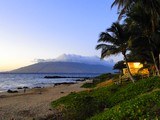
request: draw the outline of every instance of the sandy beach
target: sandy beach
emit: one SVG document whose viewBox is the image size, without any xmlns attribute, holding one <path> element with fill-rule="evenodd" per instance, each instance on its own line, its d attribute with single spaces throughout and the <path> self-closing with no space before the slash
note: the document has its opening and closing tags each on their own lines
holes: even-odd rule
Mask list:
<svg viewBox="0 0 160 120">
<path fill-rule="evenodd" d="M 71 84 L 65 85 L 65 84 L 54 86 L 47 87 L 45 88 L 41 88 L 27 89 L 26 93 L 23 93 L 23 91 L 18 93 L 0 93 L 0 120 L 31 120 L 34 118 L 44 118 L 49 115 L 54 114 L 54 111 L 50 104 L 51 102 L 52 101 L 57 99 L 63 96 L 65 96 L 72 92 L 77 92 L 85 90 L 87 89 L 81 88 L 79 87 L 86 82 L 90 82 L 89 81 L 88 79 L 87 81 L 79 82 L 75 84 Z"/>
</svg>

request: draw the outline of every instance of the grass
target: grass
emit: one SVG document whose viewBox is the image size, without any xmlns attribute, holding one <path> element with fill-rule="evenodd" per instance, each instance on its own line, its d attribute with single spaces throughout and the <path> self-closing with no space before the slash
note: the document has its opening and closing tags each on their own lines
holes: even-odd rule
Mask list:
<svg viewBox="0 0 160 120">
<path fill-rule="evenodd" d="M 88 91 L 85 91 L 77 93 L 72 93 L 65 97 L 63 97 L 57 100 L 52 102 L 52 106 L 57 109 L 57 119 L 68 120 L 83 120 L 87 119 L 96 120 L 109 120 L 113 119 L 118 120 L 133 119 L 155 119 L 160 118 L 160 101 L 159 103 L 160 93 L 159 89 L 160 87 L 160 78 L 158 77 L 153 77 L 141 80 L 140 80 L 133 84 L 134 83 L 130 83 L 119 85 L 115 85 L 115 84 L 105 87 L 95 88 Z"/>
</svg>

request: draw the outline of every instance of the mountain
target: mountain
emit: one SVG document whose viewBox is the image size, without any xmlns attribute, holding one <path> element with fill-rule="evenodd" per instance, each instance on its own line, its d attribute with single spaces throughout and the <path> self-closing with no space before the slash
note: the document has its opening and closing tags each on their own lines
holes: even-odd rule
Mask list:
<svg viewBox="0 0 160 120">
<path fill-rule="evenodd" d="M 10 71 L 13 73 L 101 73 L 112 72 L 112 67 L 100 65 L 94 65 L 82 63 L 68 62 L 40 62 L 42 63 L 38 63 L 24 67 L 14 70 Z"/>
<path fill-rule="evenodd" d="M 114 63 L 112 59 L 108 60 L 108 61 L 100 59 L 98 56 L 84 56 L 72 54 L 63 54 L 58 57 L 54 59 L 35 59 L 34 61 L 39 63 L 40 62 L 75 62 L 80 63 L 93 64 L 106 65 L 110 65 L 108 66 L 113 65 L 114 65 Z"/>
<path fill-rule="evenodd" d="M 102 61 L 98 58 L 96 56 L 94 57 L 87 57 L 75 55 L 67 55 L 65 54 L 55 59 L 43 60 L 45 59 L 37 59 L 38 63 L 23 67 L 10 71 L 12 73 L 102 73 L 113 72 L 112 67 L 113 69 L 113 65 L 110 63 L 112 62 Z"/>
</svg>

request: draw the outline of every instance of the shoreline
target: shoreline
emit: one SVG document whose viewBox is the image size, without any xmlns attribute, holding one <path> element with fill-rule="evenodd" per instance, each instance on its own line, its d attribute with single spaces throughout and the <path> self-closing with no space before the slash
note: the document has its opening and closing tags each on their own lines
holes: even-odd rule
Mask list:
<svg viewBox="0 0 160 120">
<path fill-rule="evenodd" d="M 55 83 L 52 83 L 47 85 L 41 86 L 35 86 L 33 87 L 27 86 L 14 88 L 5 90 L 1 90 L 0 92 L 0 96 L 2 94 L 10 93 L 8 94 L 22 93 L 23 92 L 24 93 L 29 90 L 34 89 L 40 89 L 44 88 L 53 87 L 60 85 L 66 85 L 77 84 L 78 82 L 82 82 L 92 79 L 90 78 L 84 78 L 82 79 L 77 79 L 73 81 L 67 82 L 63 82 L 57 83 L 59 82 Z"/>
<path fill-rule="evenodd" d="M 44 80 L 45 79 L 57 79 L 70 78 L 74 78 L 75 80 L 64 81 L 52 83 L 43 83 L 43 85 L 39 84 L 41 85 L 36 85 L 26 86 L 28 85 L 24 86 L 11 87 L 7 89 L 2 89 L 1 87 L 0 94 L 3 93 L 7 92 L 10 93 L 18 93 L 18 92 L 27 90 L 37 88 L 45 88 L 51 86 L 55 86 L 63 84 L 77 84 L 75 83 L 80 82 L 88 80 L 94 78 L 92 77 L 63 77 L 59 78 L 61 77 L 57 78 L 59 77 L 55 78 L 52 78 L 54 76 L 50 76 L 52 77 L 50 78 L 45 78 L 47 76 L 44 76 Z"/>
<path fill-rule="evenodd" d="M 72 92 L 78 92 L 83 91 L 88 89 L 84 88 L 81 88 L 82 85 L 87 82 L 91 82 L 91 78 L 90 80 L 82 81 L 78 81 L 77 83 L 73 84 L 63 84 L 54 86 L 50 86 L 42 88 L 37 88 L 27 89 L 25 94 L 22 89 L 22 91 L 17 93 L 13 93 L 1 92 L 0 95 L 0 103 L 0 119 L 6 120 L 11 119 L 21 120 L 19 119 L 27 120 L 33 118 L 43 118 L 49 115 L 54 114 L 54 110 L 53 109 L 50 105 L 51 102 L 69 94 Z"/>
<path fill-rule="evenodd" d="M 58 83 L 52 84 L 46 86 L 42 86 L 32 87 L 34 88 L 30 87 L 27 87 L 25 90 L 25 92 L 24 92 L 24 88 L 20 89 L 16 88 L 18 89 L 9 89 L 5 91 L 0 92 L 0 98 L 3 98 L 3 96 L 10 97 L 18 96 L 23 95 L 21 96 L 25 95 L 23 96 L 30 94 L 36 93 L 41 94 L 43 92 L 44 92 L 49 89 L 53 89 L 55 87 L 62 86 L 66 87 L 74 84 L 80 84 L 77 82 L 84 82 L 88 80 L 86 80 L 84 81 L 71 82 L 65 83 L 67 82 L 62 83 Z M 8 90 L 10 90 L 14 92 L 12 93 L 13 92 L 8 92 Z M 18 92 L 15 92 L 13 91 L 17 91 Z"/>
</svg>

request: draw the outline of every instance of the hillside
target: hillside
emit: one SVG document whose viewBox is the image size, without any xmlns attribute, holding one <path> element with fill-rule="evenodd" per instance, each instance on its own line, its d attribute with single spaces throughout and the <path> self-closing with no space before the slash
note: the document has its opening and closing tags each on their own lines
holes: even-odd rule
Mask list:
<svg viewBox="0 0 160 120">
<path fill-rule="evenodd" d="M 160 94 L 160 78 L 158 77 L 152 77 L 146 79 L 140 80 L 135 83 L 130 82 L 126 84 L 120 85 L 116 85 L 114 84 L 109 86 L 98 88 L 91 89 L 88 91 L 86 91 L 78 93 L 71 93 L 71 94 L 56 101 L 52 101 L 52 106 L 57 109 L 57 114 L 53 117 L 59 118 L 58 114 L 63 114 L 60 119 L 71 120 L 69 119 L 83 120 L 87 119 L 94 120 L 126 120 L 133 119 L 131 120 L 144 119 L 160 119 L 160 100 L 159 102 Z"/>
<path fill-rule="evenodd" d="M 104 73 L 111 72 L 113 71 L 111 66 L 107 66 L 101 65 L 83 63 L 69 62 L 42 62 L 38 63 L 24 67 L 22 67 L 18 69 L 10 71 L 10 72 L 15 73 Z"/>
</svg>

